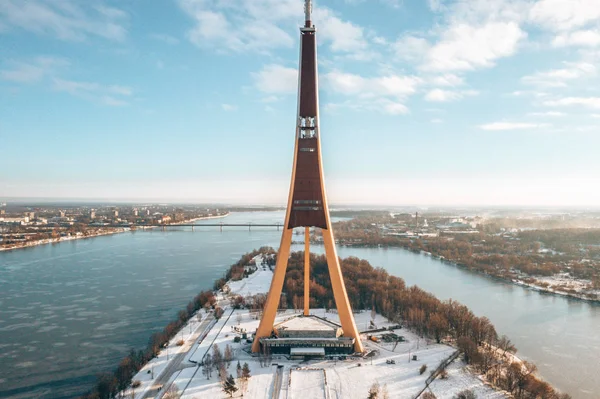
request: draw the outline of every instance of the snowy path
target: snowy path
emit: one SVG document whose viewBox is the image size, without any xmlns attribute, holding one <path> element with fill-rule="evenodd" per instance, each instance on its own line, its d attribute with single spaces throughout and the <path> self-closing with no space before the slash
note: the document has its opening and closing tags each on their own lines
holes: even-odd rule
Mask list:
<svg viewBox="0 0 600 399">
<path fill-rule="evenodd" d="M 170 361 L 149 389 L 145 393 L 142 397 L 142 399 L 156 398 L 159 393 L 161 388 L 166 384 L 175 372 L 181 370 L 181 363 L 199 338 L 201 337 L 203 332 L 207 329 L 214 318 L 215 317 L 211 314 L 204 319 L 196 329 L 192 341 L 194 344 L 190 345 L 188 349 L 180 352 Z"/>
<path fill-rule="evenodd" d="M 326 399 L 325 382 L 325 374 L 323 369 L 296 369 L 291 371 L 291 383 L 288 396 L 289 399 L 303 399 L 307 398 L 316 399 Z"/>
</svg>

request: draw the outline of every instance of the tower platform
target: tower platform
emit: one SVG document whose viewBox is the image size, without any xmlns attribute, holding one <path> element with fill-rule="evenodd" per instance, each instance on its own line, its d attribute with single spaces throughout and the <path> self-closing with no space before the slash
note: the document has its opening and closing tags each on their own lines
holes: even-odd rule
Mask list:
<svg viewBox="0 0 600 399">
<path fill-rule="evenodd" d="M 260 344 L 263 350 L 266 350 L 273 354 L 283 354 L 292 356 L 294 358 L 316 358 L 330 355 L 351 354 L 354 352 L 355 339 L 351 337 L 342 337 L 343 331 L 340 325 L 316 316 L 311 315 L 307 316 L 299 315 L 277 324 L 273 328 L 273 333 L 271 337 L 260 339 Z"/>
</svg>

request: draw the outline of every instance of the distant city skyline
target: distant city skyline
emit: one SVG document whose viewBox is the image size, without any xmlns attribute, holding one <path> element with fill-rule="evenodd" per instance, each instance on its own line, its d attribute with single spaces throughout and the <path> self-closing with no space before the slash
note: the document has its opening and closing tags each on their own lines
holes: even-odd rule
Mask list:
<svg viewBox="0 0 600 399">
<path fill-rule="evenodd" d="M 0 196 L 102 200 L 137 200 L 284 205 L 288 194 L 296 108 L 298 29 L 303 20 L 303 0 L 167 0 L 149 3 L 110 1 L 87 3 L 66 0 L 59 2 L 6 0 L 0 6 Z M 328 195 L 333 204 L 364 205 L 469 205 L 590 206 L 600 203 L 600 136 L 600 80 L 596 66 L 600 60 L 600 2 L 591 0 L 403 1 L 317 0 L 314 17 L 319 39 L 322 138 Z"/>
</svg>

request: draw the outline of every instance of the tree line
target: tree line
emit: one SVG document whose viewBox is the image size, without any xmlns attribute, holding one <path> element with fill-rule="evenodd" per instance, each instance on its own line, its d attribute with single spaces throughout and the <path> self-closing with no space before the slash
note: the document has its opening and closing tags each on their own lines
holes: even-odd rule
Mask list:
<svg viewBox="0 0 600 399">
<path fill-rule="evenodd" d="M 122 359 L 116 369 L 111 372 L 106 372 L 99 375 L 96 384 L 88 393 L 80 397 L 83 399 L 111 399 L 120 391 L 125 390 L 131 384 L 133 376 L 138 373 L 145 364 L 157 356 L 160 351 L 178 332 L 198 310 L 215 306 L 216 302 L 216 297 L 212 291 L 202 291 L 197 295 L 187 305 L 185 309 L 178 312 L 176 319 L 172 321 L 161 331 L 156 332 L 152 334 L 145 349 L 139 350 L 131 349 L 127 355 Z M 219 312 L 215 311 L 217 317 Z"/>
<path fill-rule="evenodd" d="M 466 306 L 452 300 L 443 301 L 416 286 L 407 287 L 403 279 L 389 274 L 385 269 L 372 267 L 368 261 L 352 257 L 341 259 L 341 266 L 349 299 L 354 310 L 373 308 L 392 322 L 403 324 L 421 336 L 433 339 L 439 343 L 443 341 L 455 344 L 464 353 L 466 361 L 484 374 L 496 385 L 511 392 L 517 398 L 529 398 L 564 399 L 570 397 L 556 391 L 548 384 L 534 376 L 535 367 L 529 363 L 518 361 L 509 355 L 517 350 L 507 337 L 499 336 L 495 328 L 488 318 L 475 316 Z M 311 264 L 310 301 L 311 307 L 333 309 L 335 304 L 325 255 L 310 255 Z M 287 307 L 296 308 L 303 302 L 303 282 L 304 252 L 295 252 L 290 255 L 282 299 Z"/>
</svg>

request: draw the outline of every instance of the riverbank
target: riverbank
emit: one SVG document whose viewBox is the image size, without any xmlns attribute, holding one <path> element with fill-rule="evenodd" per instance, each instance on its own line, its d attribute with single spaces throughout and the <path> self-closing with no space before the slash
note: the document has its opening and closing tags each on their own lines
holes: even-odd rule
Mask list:
<svg viewBox="0 0 600 399">
<path fill-rule="evenodd" d="M 403 304 L 412 310 L 400 319 L 389 319 L 378 313 L 373 320 L 371 312 L 359 311 L 354 314 L 359 330 L 369 329 L 371 318 L 378 328 L 385 328 L 402 323 L 405 327 L 398 331 L 406 340 L 402 345 L 371 342 L 364 333 L 361 336 L 369 352 L 376 351 L 366 358 L 356 357 L 343 362 L 323 361 L 312 361 L 307 370 L 322 369 L 328 383 L 318 389 L 349 398 L 362 398 L 375 380 L 393 392 L 403 392 L 406 399 L 426 390 L 433 392 L 440 398 L 451 398 L 467 388 L 479 397 L 509 398 L 498 384 L 503 384 L 502 376 L 510 369 L 518 374 L 521 382 L 529 387 L 540 387 L 546 392 L 555 392 L 548 384 L 533 376 L 530 366 L 512 354 L 510 341 L 495 338 L 495 328 L 486 321 L 456 307 L 456 303 L 445 303 L 420 290 L 400 288 L 409 296 L 409 303 Z M 267 293 L 273 273 L 257 252 L 245 255 L 227 271 L 227 276 L 238 275 L 238 270 L 256 262 L 257 269 L 247 277 L 225 280 L 213 306 L 222 306 L 225 317 L 215 324 L 205 320 L 210 326 L 202 329 L 203 333 L 187 333 L 187 323 L 171 333 L 170 348 L 178 335 L 194 337 L 192 345 L 187 338 L 181 344 L 186 350 L 170 349 L 173 360 L 169 361 L 164 349 L 157 353 L 157 359 L 144 364 L 133 378 L 138 381 L 136 391 L 131 387 L 124 391 L 125 395 L 140 398 L 154 397 L 158 387 L 178 392 L 180 398 L 193 398 L 200 394 L 212 397 L 222 396 L 220 380 L 214 381 L 196 367 L 217 344 L 222 349 L 231 344 L 235 354 L 233 364 L 238 360 L 249 363 L 256 378 L 251 378 L 244 397 L 261 399 L 274 385 L 283 395 L 296 392 L 297 386 L 278 384 L 276 380 L 289 373 L 282 381 L 298 379 L 297 369 L 283 357 L 276 360 L 283 370 L 263 365 L 261 359 L 251 356 L 248 342 L 232 339 L 243 331 L 254 331 L 258 324 L 260 310 L 252 305 L 257 303 L 253 298 Z M 471 316 L 459 323 L 463 326 L 473 324 L 484 337 L 482 345 L 476 345 L 470 338 L 469 326 L 461 338 L 454 337 L 440 343 L 440 337 L 451 333 L 452 328 L 445 332 L 431 328 L 429 322 L 421 322 L 411 317 L 416 306 L 422 310 L 426 319 L 449 317 L 432 310 L 426 304 L 435 299 L 442 308 L 446 307 L 457 318 L 459 314 Z M 440 363 L 454 353 L 458 347 L 466 360 L 457 359 L 449 364 L 448 373 L 440 373 L 438 379 L 427 378 L 430 373 L 422 373 L 418 379 L 413 376 L 415 368 L 437 370 Z M 310 312 L 335 321 L 338 314 L 322 309 L 314 309 Z M 278 321 L 298 314 L 298 310 L 281 311 Z M 250 309 L 233 309 L 233 303 L 249 303 Z M 500 356 L 494 344 L 507 341 L 503 348 L 505 353 Z M 401 279 L 390 276 L 392 287 L 401 287 Z M 353 273 L 346 268 L 357 259 L 343 259 L 343 264 L 347 272 Z M 405 363 L 405 358 L 417 355 L 418 361 Z M 235 368 L 226 367 L 227 374 L 236 374 Z M 292 254 L 290 265 L 293 269 L 296 254 Z M 370 280 L 379 284 L 379 278 L 374 275 Z M 494 360 L 485 362 L 491 352 Z M 493 364 L 496 374 L 489 374 Z M 390 291 L 390 298 L 396 297 L 396 293 Z M 192 318 L 189 305 L 186 314 Z M 370 268 L 378 276 L 382 272 Z M 350 283 L 352 291 L 357 288 Z M 357 370 L 359 362 L 363 367 Z M 491 379 L 496 385 L 490 386 Z M 490 352 L 484 348 L 494 348 Z"/>
<path fill-rule="evenodd" d="M 204 367 L 195 367 L 218 346 L 222 352 L 228 345 L 233 349 L 234 357 L 230 365 L 225 366 L 226 374 L 236 376 L 236 362 L 249 364 L 251 375 L 248 381 L 236 380 L 245 398 L 255 399 L 273 396 L 296 396 L 302 393 L 307 397 L 321 393 L 327 396 L 354 399 L 363 398 L 375 382 L 397 397 L 411 398 L 429 388 L 429 372 L 415 376 L 415 372 L 424 367 L 428 370 L 435 370 L 442 361 L 455 353 L 456 349 L 446 344 L 437 343 L 406 329 L 398 329 L 397 325 L 378 313 L 374 318 L 370 311 L 357 311 L 354 316 L 360 330 L 368 329 L 371 322 L 388 332 L 396 325 L 396 333 L 402 334 L 404 341 L 399 344 L 380 342 L 376 343 L 368 339 L 366 334 L 361 335 L 367 350 L 367 356 L 350 356 L 345 360 L 317 360 L 302 363 L 302 368 L 298 368 L 297 361 L 289 361 L 286 356 L 273 356 L 274 365 L 250 353 L 250 345 L 242 339 L 236 344 L 235 336 L 239 338 L 243 331 L 255 331 L 259 320 L 255 309 L 234 309 L 225 304 L 234 303 L 233 299 L 241 295 L 247 298 L 267 294 L 273 274 L 260 254 L 252 258 L 257 267 L 256 271 L 238 281 L 228 280 L 216 297 L 218 306 L 223 306 L 224 317 L 217 321 L 209 322 L 202 311 L 198 312 L 209 325 L 190 346 L 185 336 L 189 334 L 187 326 L 182 327 L 183 334 L 177 333 L 175 337 L 182 335 L 185 341 L 181 349 L 177 349 L 172 342 L 134 376 L 136 388 L 130 387 L 121 392 L 124 396 L 138 399 L 154 397 L 160 387 L 160 392 L 177 392 L 177 397 L 188 399 L 199 397 L 225 397 L 221 387 L 220 379 L 208 376 Z M 450 364 L 460 366 L 452 371 L 451 377 L 435 384 L 436 397 L 449 399 L 468 388 L 478 397 L 501 399 L 508 397 L 481 381 L 478 376 L 467 369 L 465 363 L 459 359 Z M 312 308 L 311 313 L 339 323 L 337 312 Z M 301 311 L 288 309 L 278 312 L 276 323 L 298 315 Z M 235 274 L 234 268 L 240 266 L 239 261 L 227 274 Z M 171 361 L 167 360 L 166 349 L 171 353 Z M 310 392 L 306 391 L 306 384 L 313 387 Z M 313 370 L 320 370 L 316 380 Z M 319 379 L 319 375 L 325 376 L 325 381 Z"/>
<path fill-rule="evenodd" d="M 113 228 L 115 230 L 94 232 L 94 233 L 87 235 L 81 235 L 62 237 L 58 239 L 46 239 L 26 242 L 21 245 L 8 247 L 0 247 L 0 252 L 5 251 L 10 251 L 20 249 L 33 247 L 41 245 L 52 244 L 57 244 L 63 242 L 97 237 L 109 235 L 118 234 L 130 231 L 132 230 L 129 228 Z"/>
<path fill-rule="evenodd" d="M 515 285 L 541 293 L 551 295 L 555 295 L 575 300 L 593 303 L 600 303 L 600 290 L 594 290 L 594 292 L 582 293 L 576 291 L 576 288 L 580 290 L 590 285 L 589 281 L 568 278 L 568 281 L 562 278 L 562 273 L 547 277 L 526 276 L 518 277 L 511 276 L 507 277 L 499 274 L 494 274 L 471 267 L 461 263 L 424 250 L 417 250 L 401 245 L 371 245 L 359 243 L 345 243 L 341 246 L 353 248 L 396 248 L 431 257 L 440 261 L 445 264 L 449 264 L 463 270 L 490 278 L 502 282 Z M 322 245 L 323 243 L 317 240 L 312 240 L 310 244 L 317 245 Z M 564 288 L 565 284 L 572 284 L 575 288 Z"/>
<path fill-rule="evenodd" d="M 0 247 L 0 252 L 5 251 L 9 251 L 49 244 L 57 244 L 63 242 L 97 237 L 116 234 L 119 234 L 133 231 L 134 229 L 127 227 L 119 227 L 115 228 L 111 227 L 106 227 L 102 228 L 99 228 L 99 231 L 86 235 L 80 235 L 61 237 L 57 239 L 52 238 L 27 242 L 17 245 Z M 195 218 L 180 222 L 169 224 L 172 225 L 187 224 L 193 222 L 205 220 L 224 218 L 230 215 L 230 211 L 223 215 L 201 217 Z M 154 225 L 150 226 L 135 226 L 135 229 L 147 230 L 161 227 L 163 225 Z M 105 229 L 111 229 L 108 231 Z"/>
<path fill-rule="evenodd" d="M 551 283 L 540 283 L 536 277 L 528 276 L 521 279 L 519 278 L 510 278 L 498 275 L 488 273 L 476 269 L 470 268 L 463 264 L 446 259 L 444 257 L 435 255 L 425 251 L 421 251 L 417 253 L 427 256 L 429 256 L 440 261 L 445 264 L 449 264 L 467 271 L 481 275 L 502 282 L 512 284 L 544 294 L 561 296 L 569 299 L 594 303 L 600 303 L 600 298 L 591 298 L 583 294 L 579 294 L 574 292 L 567 292 L 551 288 L 552 287 Z M 551 281 L 554 276 L 545 278 L 547 281 Z M 577 283 L 584 284 L 575 280 L 570 280 Z M 537 283 L 530 282 L 534 279 Z M 404 248 L 405 250 L 415 252 L 408 249 Z"/>
</svg>

